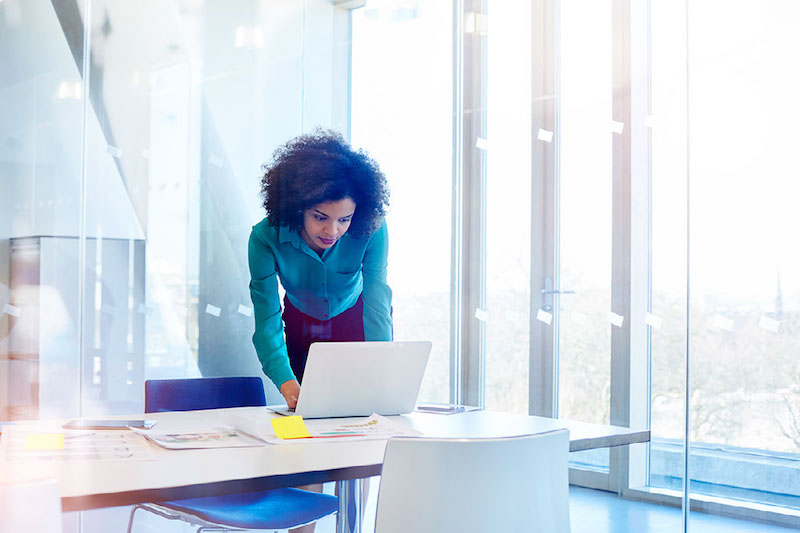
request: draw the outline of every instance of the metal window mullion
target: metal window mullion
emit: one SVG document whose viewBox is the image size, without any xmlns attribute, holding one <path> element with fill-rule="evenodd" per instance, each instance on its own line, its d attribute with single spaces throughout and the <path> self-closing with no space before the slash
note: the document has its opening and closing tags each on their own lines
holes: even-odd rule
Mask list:
<svg viewBox="0 0 800 533">
<path fill-rule="evenodd" d="M 462 379 L 460 388 L 462 402 L 472 405 L 484 406 L 485 384 L 485 322 L 475 318 L 476 309 L 486 310 L 486 288 L 485 284 L 486 266 L 486 211 L 485 207 L 486 185 L 485 151 L 478 149 L 475 144 L 477 139 L 486 136 L 486 0 L 465 0 L 463 4 L 465 19 L 471 17 L 469 28 L 463 25 L 455 30 L 463 33 L 463 65 L 462 118 L 461 160 L 462 168 L 462 201 L 460 206 L 462 219 L 460 288 L 461 292 L 461 361 L 460 370 Z"/>
<path fill-rule="evenodd" d="M 631 423 L 631 334 L 632 330 L 631 269 L 631 175 L 632 137 L 631 72 L 631 0 L 612 0 L 612 120 L 624 124 L 622 133 L 612 135 L 612 246 L 611 311 L 625 317 L 622 327 L 611 327 L 610 424 L 628 427 Z M 628 447 L 621 447 L 610 454 L 609 487 L 620 492 L 628 487 Z"/>
<path fill-rule="evenodd" d="M 651 112 L 651 91 L 650 0 L 630 2 L 629 44 L 631 57 L 630 72 L 631 146 L 630 201 L 631 219 L 630 234 L 631 278 L 630 282 L 631 320 L 628 404 L 629 426 L 642 429 L 650 428 L 650 411 L 651 327 L 645 324 L 644 318 L 652 309 L 652 206 L 651 131 L 647 124 L 647 117 Z M 624 492 L 631 487 L 641 487 L 647 485 L 649 477 L 649 445 L 629 446 L 626 456 L 628 464 L 620 463 L 619 468 L 627 470 L 627 482 L 619 488 Z"/>
<path fill-rule="evenodd" d="M 455 404 L 465 403 L 462 397 L 462 375 L 461 371 L 462 359 L 462 271 L 462 245 L 463 223 L 462 211 L 463 193 L 462 145 L 463 127 L 462 97 L 463 89 L 463 0 L 454 0 L 453 7 L 453 112 L 452 137 L 453 150 L 452 159 L 451 241 L 450 342 L 450 401 Z"/>
<path fill-rule="evenodd" d="M 557 169 L 559 138 L 558 64 L 559 60 L 558 34 L 559 24 L 557 0 L 536 0 L 532 7 L 532 100 L 531 230 L 530 327 L 529 412 L 534 415 L 553 417 L 557 416 L 558 376 L 556 343 L 558 339 L 558 294 L 550 302 L 541 291 L 558 287 L 557 249 L 558 211 Z M 537 313 L 542 308 L 553 313 L 552 327 L 538 320 Z M 555 132 L 551 143 L 537 140 L 539 129 Z"/>
<path fill-rule="evenodd" d="M 691 394 L 692 390 L 691 355 L 691 211 L 691 175 L 690 156 L 691 152 L 690 133 L 690 94 L 691 84 L 690 71 L 691 67 L 690 58 L 690 23 L 689 0 L 685 0 L 685 60 L 686 74 L 685 83 L 686 159 L 686 250 L 686 333 L 684 379 L 685 383 L 684 396 L 684 459 L 682 481 L 682 519 L 684 532 L 689 532 L 689 516 L 691 508 L 691 481 L 690 477 L 691 441 Z"/>
<path fill-rule="evenodd" d="M 78 279 L 77 344 L 79 361 L 78 370 L 78 415 L 84 416 L 84 389 L 86 385 L 84 378 L 87 361 L 87 356 L 84 344 L 85 330 L 84 326 L 85 314 L 86 267 L 87 205 L 87 188 L 89 167 L 88 142 L 88 126 L 92 109 L 91 104 L 91 60 L 92 0 L 84 0 L 83 41 L 81 72 L 82 76 L 81 123 L 81 167 L 78 251 Z"/>
</svg>

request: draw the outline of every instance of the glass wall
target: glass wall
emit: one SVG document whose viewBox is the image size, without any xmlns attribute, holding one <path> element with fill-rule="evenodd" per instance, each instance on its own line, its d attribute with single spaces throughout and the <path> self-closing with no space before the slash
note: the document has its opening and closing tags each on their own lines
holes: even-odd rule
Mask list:
<svg viewBox="0 0 800 533">
<path fill-rule="evenodd" d="M 688 333 L 690 359 L 688 424 L 690 490 L 701 506 L 712 496 L 724 498 L 744 516 L 760 516 L 766 510 L 780 516 L 800 506 L 796 482 L 800 457 L 797 441 L 797 357 L 800 340 L 795 323 L 798 309 L 797 262 L 791 240 L 799 221 L 791 205 L 797 195 L 793 177 L 800 169 L 791 149 L 800 139 L 794 125 L 800 117 L 800 109 L 792 96 L 800 87 L 800 76 L 789 65 L 799 44 L 795 30 L 800 14 L 794 3 L 768 2 L 759 4 L 691 2 L 688 11 L 669 2 L 652 2 L 652 63 L 653 67 L 652 312 L 657 321 L 652 329 L 652 365 L 650 483 L 655 487 L 680 489 L 682 482 L 685 404 L 684 355 Z M 688 234 L 681 198 L 688 193 L 690 204 Z M 688 156 L 689 190 L 678 176 L 685 173 Z M 688 274 L 690 304 L 682 293 Z M 684 240 L 689 237 L 688 259 Z"/>
<path fill-rule="evenodd" d="M 690 470 L 693 491 L 800 508 L 800 486 L 791 480 L 800 475 L 800 359 L 800 252 L 794 242 L 800 219 L 796 206 L 800 193 L 800 163 L 795 155 L 799 140 L 800 105 L 795 96 L 800 90 L 800 72 L 793 66 L 799 44 L 800 5 L 794 2 L 769 1 L 754 5 L 742 3 L 700 2 L 689 5 L 689 34 L 690 242 L 691 441 Z M 713 37 L 703 29 L 716 25 Z M 725 25 L 715 23 L 723 13 Z"/>
<path fill-rule="evenodd" d="M 262 374 L 251 340 L 254 323 L 248 289 L 247 242 L 251 227 L 264 216 L 259 197 L 261 167 L 280 143 L 316 127 L 334 128 L 348 135 L 347 31 L 350 13 L 322 0 L 219 2 L 176 1 L 138 4 L 120 0 L 94 0 L 76 3 L 13 0 L 0 4 L 0 47 L 3 51 L 0 118 L 0 203 L 0 303 L 4 308 L 0 322 L 0 420 L 141 412 L 145 378 Z M 277 392 L 268 384 L 270 398 L 277 399 Z"/>
<path fill-rule="evenodd" d="M 7 420 L 71 415 L 78 411 L 81 380 L 79 314 L 79 246 L 78 239 L 83 202 L 82 183 L 82 97 L 81 78 L 75 55 L 80 63 L 81 43 L 72 52 L 63 32 L 60 21 L 49 1 L 8 2 L 1 6 L 2 80 L 0 84 L 0 212 L 0 331 L 0 419 Z M 101 212 L 105 206 L 100 204 L 95 213 Z"/>
</svg>

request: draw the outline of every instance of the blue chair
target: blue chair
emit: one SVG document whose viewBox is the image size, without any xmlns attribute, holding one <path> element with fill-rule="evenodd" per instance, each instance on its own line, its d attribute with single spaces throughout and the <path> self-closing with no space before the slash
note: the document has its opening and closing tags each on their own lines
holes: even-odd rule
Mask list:
<svg viewBox="0 0 800 533">
<path fill-rule="evenodd" d="M 131 532 L 136 510 L 141 509 L 171 520 L 180 520 L 198 527 L 197 532 L 207 529 L 235 531 L 244 530 L 269 530 L 295 528 L 312 522 L 338 511 L 338 500 L 335 496 L 289 488 L 218 496 L 211 496 L 157 503 L 135 504 L 131 511 L 127 532 Z M 225 377 L 217 378 L 149 380 L 145 382 L 145 413 L 253 406 L 266 406 L 266 401 L 262 381 L 257 377 Z"/>
</svg>

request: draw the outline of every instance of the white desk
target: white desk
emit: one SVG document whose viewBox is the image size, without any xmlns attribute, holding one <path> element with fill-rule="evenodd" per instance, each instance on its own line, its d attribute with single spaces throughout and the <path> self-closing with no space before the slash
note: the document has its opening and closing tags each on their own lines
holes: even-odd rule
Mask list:
<svg viewBox="0 0 800 533">
<path fill-rule="evenodd" d="M 333 481 L 343 482 L 380 474 L 386 441 L 336 441 L 297 443 L 249 448 L 229 448 L 202 450 L 168 450 L 152 445 L 156 461 L 5 461 L 0 457 L 0 483 L 54 477 L 59 478 L 64 512 L 212 495 L 278 488 Z M 570 452 L 650 441 L 650 432 L 623 428 L 485 411 L 449 415 L 418 413 L 391 418 L 403 421 L 429 437 L 497 437 L 539 433 L 564 428 L 570 429 Z M 132 417 L 158 419 L 157 430 L 169 431 L 185 424 L 208 425 L 232 412 L 261 419 L 266 426 L 270 417 L 277 416 L 261 406 L 224 410 L 154 413 Z M 52 428 L 61 428 L 56 422 Z"/>
</svg>

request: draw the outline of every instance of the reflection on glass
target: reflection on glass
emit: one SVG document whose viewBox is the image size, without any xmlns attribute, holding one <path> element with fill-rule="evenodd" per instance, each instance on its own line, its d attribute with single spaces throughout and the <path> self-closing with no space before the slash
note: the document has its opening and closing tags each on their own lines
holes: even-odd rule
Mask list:
<svg viewBox="0 0 800 533">
<path fill-rule="evenodd" d="M 446 2 L 428 0 L 415 3 L 415 9 L 399 12 L 388 7 L 363 8 L 353 12 L 351 141 L 354 147 L 366 149 L 380 164 L 392 192 L 387 222 L 391 236 L 388 277 L 393 291 L 394 336 L 396 340 L 432 340 L 433 346 L 420 396 L 425 401 L 448 402 L 450 398 L 450 296 L 452 153 L 452 7 Z"/>
<path fill-rule="evenodd" d="M 79 400 L 78 296 L 77 239 L 80 212 L 81 96 L 80 76 L 73 54 L 67 46 L 52 3 L 45 0 L 31 0 L 0 5 L 0 181 L 0 420 L 68 416 L 76 412 Z M 81 49 L 79 44 L 75 49 L 80 58 Z"/>
<path fill-rule="evenodd" d="M 346 129 L 346 69 L 347 47 L 342 35 L 348 13 L 326 2 L 307 7 L 303 1 L 235 3 L 170 1 L 135 7 L 122 0 L 91 1 L 91 68 L 85 127 L 81 84 L 83 3 L 73 9 L 64 3 L 33 0 L 0 3 L 0 43 L 2 68 L 0 122 L 0 266 L 0 330 L 0 419 L 104 414 L 141 411 L 144 379 L 206 375 L 262 375 L 251 341 L 253 318 L 250 310 L 246 245 L 251 226 L 263 217 L 259 194 L 259 169 L 277 145 L 315 126 Z M 82 144 L 87 158 L 82 173 Z"/>
</svg>

